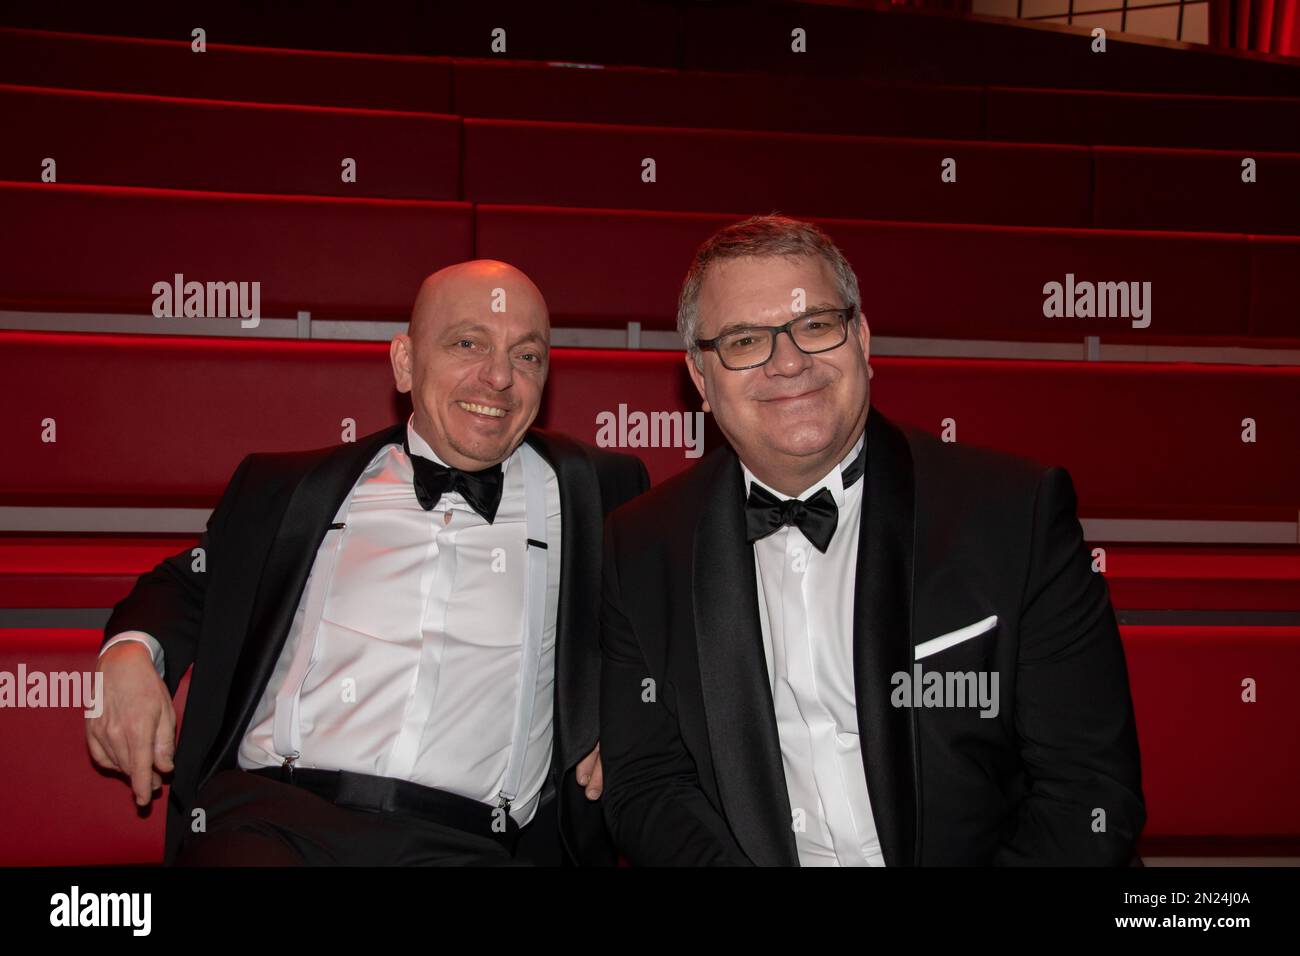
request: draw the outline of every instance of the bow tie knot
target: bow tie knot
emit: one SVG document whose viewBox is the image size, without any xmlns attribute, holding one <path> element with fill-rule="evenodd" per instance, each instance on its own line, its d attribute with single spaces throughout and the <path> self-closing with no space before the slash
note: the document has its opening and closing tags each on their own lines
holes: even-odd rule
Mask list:
<svg viewBox="0 0 1300 956">
<path fill-rule="evenodd" d="M 830 490 L 823 488 L 806 500 L 791 499 L 781 500 L 755 483 L 751 487 L 746 506 L 747 539 L 751 542 L 763 538 L 788 525 L 797 527 L 820 552 L 825 552 L 834 534 L 838 521 L 838 509 Z"/>
<path fill-rule="evenodd" d="M 425 511 L 433 510 L 443 494 L 450 492 L 460 494 L 473 510 L 492 525 L 499 506 L 503 485 L 503 469 L 500 463 L 486 469 L 471 472 L 444 465 L 412 453 L 408 441 L 404 440 L 404 449 L 413 466 L 413 487 L 418 502 Z"/>
<path fill-rule="evenodd" d="M 832 539 L 838 523 L 838 508 L 831 492 L 825 486 L 805 500 L 779 498 L 753 481 L 745 505 L 747 540 L 752 543 L 769 535 L 786 526 L 796 526 L 820 552 L 825 553 Z M 865 475 L 865 440 L 855 459 L 841 471 L 842 486 L 847 489 Z"/>
</svg>

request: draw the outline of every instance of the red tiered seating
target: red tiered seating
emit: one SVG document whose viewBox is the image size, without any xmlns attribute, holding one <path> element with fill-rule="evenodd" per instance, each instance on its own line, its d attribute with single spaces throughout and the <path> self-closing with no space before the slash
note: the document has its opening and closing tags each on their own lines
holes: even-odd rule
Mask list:
<svg viewBox="0 0 1300 956">
<path fill-rule="evenodd" d="M 991 445 L 1070 468 L 1091 545 L 1105 548 L 1107 582 L 1123 626 L 1141 742 L 1151 845 L 1176 840 L 1207 853 L 1224 837 L 1286 848 L 1299 840 L 1295 700 L 1277 691 L 1300 678 L 1300 541 L 1295 540 L 1300 464 L 1300 327 L 1293 290 L 1300 265 L 1300 73 L 1290 66 L 1124 43 L 1098 59 L 1073 34 L 1034 34 L 957 20 L 769 5 L 739 25 L 729 9 L 639 7 L 642 29 L 613 38 L 600 11 L 567 32 L 533 9 L 511 22 L 510 58 L 486 59 L 487 12 L 458 12 L 435 32 L 423 8 L 325 32 L 344 47 L 450 54 L 453 58 L 273 49 L 301 25 L 270 11 L 262 34 L 235 17 L 212 38 L 263 41 L 266 47 L 124 39 L 0 27 L 0 106 L 12 146 L 0 160 L 0 308 L 20 331 L 2 331 L 0 516 L 0 613 L 1 669 L 86 670 L 102 636 L 92 625 L 158 559 L 192 544 L 194 527 L 164 535 L 159 515 L 209 507 L 244 453 L 336 444 L 345 418 L 363 435 L 405 414 L 379 342 L 261 340 L 176 319 L 172 337 L 55 333 L 66 311 L 148 316 L 159 280 L 259 281 L 263 317 L 358 320 L 403 320 L 422 276 L 471 256 L 503 258 L 527 270 L 547 295 L 555 325 L 584 342 L 638 322 L 653 334 L 672 329 L 679 282 L 699 241 L 737 216 L 774 210 L 820 220 L 854 263 L 877 350 L 872 400 L 887 414 L 935 432 L 952 417 L 959 442 Z M 51 781 L 0 796 L 0 864 L 150 862 L 160 854 L 162 813 L 137 820 L 125 785 L 93 770 L 75 712 L 31 709 L 9 714 L 0 743 L 14 779 Z M 679 352 L 561 348 L 555 354 L 540 423 L 592 442 L 600 412 L 699 410 Z M 1136 330 L 1124 319 L 1046 319 L 1043 285 L 1075 280 L 1151 282 L 1151 327 Z M 1272 544 L 1145 540 L 1112 529 L 1163 521 L 1176 531 L 1192 522 L 1270 529 Z M 1016 345 L 1083 343 L 1084 335 L 1134 348 L 1129 361 L 1025 361 Z M 1194 345 L 1201 362 L 1247 351 L 1267 365 L 1154 362 L 1144 348 Z M 693 463 L 683 448 L 636 448 L 657 482 Z M 126 507 L 143 508 L 135 532 L 95 533 L 70 508 L 118 520 Z M 997 358 L 924 358 L 919 339 L 948 339 Z M 817 37 L 809 57 L 788 50 L 791 8 Z M 175 11 L 116 12 L 175 38 Z M 339 182 L 341 157 L 358 159 L 358 183 Z M 1260 679 L 1259 703 L 1241 702 L 1242 678 Z M 58 159 L 59 183 L 39 182 L 44 157 Z M 1258 160 L 1258 183 L 1241 183 L 1243 157 Z M 957 159 L 957 182 L 941 182 L 939 160 Z M 57 420 L 58 443 L 40 442 L 42 419 Z M 1241 442 L 1242 419 L 1257 421 L 1258 441 Z M 656 182 L 641 181 L 644 158 L 655 158 Z M 708 421 L 705 451 L 722 439 Z"/>
</svg>

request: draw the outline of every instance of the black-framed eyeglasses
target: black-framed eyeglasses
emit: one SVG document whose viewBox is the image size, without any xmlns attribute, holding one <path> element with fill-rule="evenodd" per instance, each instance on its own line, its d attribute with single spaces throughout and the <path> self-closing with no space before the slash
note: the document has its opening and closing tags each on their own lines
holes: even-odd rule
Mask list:
<svg viewBox="0 0 1300 956">
<path fill-rule="evenodd" d="M 758 367 L 767 363 L 774 353 L 776 336 L 783 332 L 789 334 L 794 345 L 805 354 L 816 354 L 838 348 L 847 340 L 848 323 L 857 315 L 857 304 L 845 308 L 817 310 L 797 316 L 781 326 L 750 326 L 731 330 L 712 339 L 697 339 L 695 343 L 698 349 L 715 351 L 724 367 L 731 370 L 744 370 Z"/>
</svg>

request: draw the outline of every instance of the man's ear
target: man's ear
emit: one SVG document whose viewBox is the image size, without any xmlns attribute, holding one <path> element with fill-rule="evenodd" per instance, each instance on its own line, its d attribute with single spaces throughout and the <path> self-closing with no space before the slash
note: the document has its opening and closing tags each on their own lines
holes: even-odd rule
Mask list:
<svg viewBox="0 0 1300 956">
<path fill-rule="evenodd" d="M 868 364 L 869 369 L 870 347 L 870 331 L 864 314 L 860 312 L 857 321 L 858 325 L 857 329 L 857 333 L 859 340 L 859 345 L 864 359 Z"/>
<path fill-rule="evenodd" d="M 412 353 L 410 339 L 408 335 L 400 333 L 395 335 L 390 344 L 390 357 L 396 388 L 399 393 L 409 393 L 412 388 Z"/>
<path fill-rule="evenodd" d="M 704 412 L 711 412 L 706 393 L 705 388 L 704 376 L 700 368 L 698 368 L 692 355 L 688 349 L 684 357 L 688 372 L 702 400 L 702 407 Z"/>
</svg>

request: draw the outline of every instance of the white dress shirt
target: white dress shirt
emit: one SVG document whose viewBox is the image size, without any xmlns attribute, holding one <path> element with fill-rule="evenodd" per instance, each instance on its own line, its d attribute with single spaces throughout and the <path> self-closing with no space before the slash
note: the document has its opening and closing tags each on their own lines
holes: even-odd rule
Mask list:
<svg viewBox="0 0 1300 956">
<path fill-rule="evenodd" d="M 840 469 L 855 459 L 865 440 L 865 431 L 846 458 L 799 498 L 804 501 L 822 488 L 828 489 L 838 508 L 837 528 L 825 554 L 817 550 L 796 526 L 786 526 L 754 543 L 760 621 L 799 860 L 803 866 L 885 865 L 870 805 L 858 731 L 853 654 L 853 606 L 865 478 L 845 489 Z M 791 498 L 761 483 L 742 462 L 746 493 L 754 482 L 782 500 Z"/>
<path fill-rule="evenodd" d="M 347 527 L 329 532 L 322 542 L 284 645 L 238 750 L 238 765 L 246 769 L 283 765 L 287 755 L 275 743 L 276 699 L 282 696 L 282 727 L 291 726 L 296 767 L 351 771 L 408 780 L 494 805 L 503 785 L 520 691 L 519 674 L 526 620 L 527 555 L 522 447 L 503 463 L 503 493 L 494 523 L 490 525 L 455 492 L 444 493 L 430 512 L 423 511 L 414 494 L 412 464 L 399 443 L 378 451 L 333 519 Z M 547 515 L 545 625 L 523 777 L 510 814 L 521 826 L 531 820 L 551 766 L 555 638 L 560 573 L 561 529 L 558 479 L 545 463 Z M 407 436 L 413 455 L 440 460 L 408 421 Z M 114 637 L 146 642 L 161 673 L 163 652 L 155 639 L 137 631 Z M 320 622 L 303 647 L 305 621 L 318 617 Z M 325 587 L 313 586 L 322 571 L 330 577 Z"/>
</svg>

